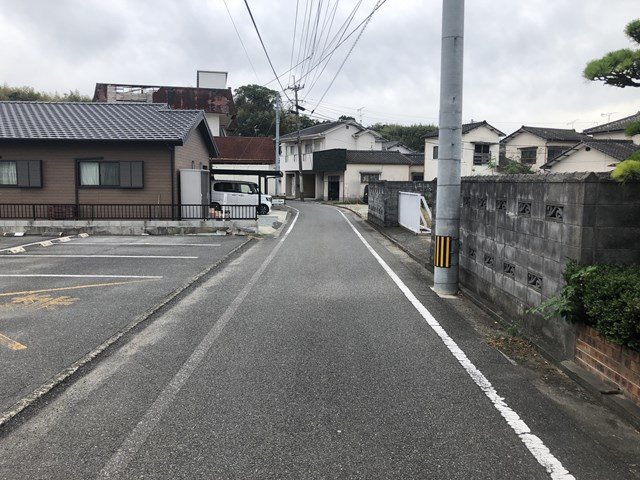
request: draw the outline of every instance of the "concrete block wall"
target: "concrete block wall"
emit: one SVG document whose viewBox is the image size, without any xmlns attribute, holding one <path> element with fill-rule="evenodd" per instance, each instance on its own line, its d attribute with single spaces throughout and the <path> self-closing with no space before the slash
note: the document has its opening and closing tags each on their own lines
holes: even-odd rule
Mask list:
<svg viewBox="0 0 640 480">
<path fill-rule="evenodd" d="M 432 206 L 435 201 L 435 192 L 436 186 L 435 182 L 427 181 L 379 181 L 369 183 L 368 221 L 383 227 L 391 227 L 398 226 L 398 201 L 400 191 L 422 193 L 426 197 L 428 205 Z"/>
<path fill-rule="evenodd" d="M 520 320 L 528 334 L 536 336 L 560 358 L 571 358 L 575 347 L 575 327 L 562 320 L 548 321 L 538 315 L 529 314 L 528 310 L 561 291 L 563 284 L 562 274 L 567 262 L 572 259 L 584 264 L 595 263 L 614 263 L 625 264 L 640 263 L 640 183 L 621 185 L 609 180 L 608 174 L 579 173 L 569 174 L 472 177 L 463 179 L 461 192 L 460 273 L 461 285 L 491 302 L 511 318 Z"/>
</svg>

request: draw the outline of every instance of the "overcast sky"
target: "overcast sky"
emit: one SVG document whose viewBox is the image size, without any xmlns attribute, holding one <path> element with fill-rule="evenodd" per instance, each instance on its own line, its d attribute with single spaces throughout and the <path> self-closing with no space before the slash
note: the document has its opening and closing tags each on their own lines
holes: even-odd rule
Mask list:
<svg viewBox="0 0 640 480">
<path fill-rule="evenodd" d="M 38 90 L 63 92 L 74 89 L 91 96 L 96 82 L 195 86 L 197 69 L 229 71 L 228 86 L 233 88 L 250 83 L 266 83 L 274 78 L 242 0 L 226 0 L 252 63 L 251 67 L 222 0 L 0 0 L 0 27 L 3 41 L 0 51 L 0 81 L 12 86 L 29 85 Z M 600 114 L 613 112 L 612 119 L 640 111 L 640 88 L 621 89 L 583 80 L 581 73 L 585 63 L 607 51 L 632 46 L 622 29 L 630 20 L 640 17 L 638 0 L 470 0 L 466 2 L 464 121 L 486 120 L 507 134 L 524 124 L 566 128 L 581 130 L 608 120 Z M 387 0 L 372 18 L 316 113 L 335 118 L 341 114 L 358 116 L 357 109 L 362 107 L 363 123 L 438 123 L 441 0 Z M 248 0 L 276 70 L 280 73 L 290 69 L 297 0 Z M 310 74 L 301 93 L 307 107 L 314 108 L 355 40 L 357 32 L 336 51 L 312 90 Z M 341 0 L 338 5 L 331 33 L 337 30 L 359 1 Z M 362 0 L 350 28 L 354 27 L 370 13 L 377 0 Z M 303 23 L 303 11 L 309 0 L 299 0 L 298 34 Z M 322 5 L 332 10 L 337 0 L 325 0 Z M 286 87 L 288 74 L 281 79 Z M 321 0 L 310 0 L 316 7 Z M 277 82 L 268 86 L 279 89 Z"/>
</svg>

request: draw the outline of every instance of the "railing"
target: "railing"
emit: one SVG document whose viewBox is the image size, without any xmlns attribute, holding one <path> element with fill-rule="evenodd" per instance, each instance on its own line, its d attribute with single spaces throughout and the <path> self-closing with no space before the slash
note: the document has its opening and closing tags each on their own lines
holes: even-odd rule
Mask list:
<svg viewBox="0 0 640 480">
<path fill-rule="evenodd" d="M 215 208 L 199 204 L 0 204 L 0 219 L 41 220 L 257 220 L 257 206 L 251 205 L 225 205 Z"/>
</svg>

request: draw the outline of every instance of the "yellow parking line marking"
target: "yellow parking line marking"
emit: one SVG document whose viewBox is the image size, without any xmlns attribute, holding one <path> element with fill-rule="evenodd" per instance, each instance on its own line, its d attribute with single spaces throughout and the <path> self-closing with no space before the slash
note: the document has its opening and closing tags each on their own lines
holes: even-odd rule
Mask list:
<svg viewBox="0 0 640 480">
<path fill-rule="evenodd" d="M 9 338 L 2 334 L 0 334 L 0 344 L 1 344 L 7 347 L 12 350 L 20 350 L 28 348 L 24 345 Z"/>
<path fill-rule="evenodd" d="M 10 292 L 4 293 L 0 293 L 0 297 L 23 295 L 40 293 L 61 291 L 100 287 L 113 286 L 134 283 L 142 282 L 154 279 L 143 279 L 141 280 L 137 280 L 118 282 L 113 282 L 93 284 L 75 286 L 67 287 L 62 287 L 47 289 L 24 291 Z"/>
</svg>

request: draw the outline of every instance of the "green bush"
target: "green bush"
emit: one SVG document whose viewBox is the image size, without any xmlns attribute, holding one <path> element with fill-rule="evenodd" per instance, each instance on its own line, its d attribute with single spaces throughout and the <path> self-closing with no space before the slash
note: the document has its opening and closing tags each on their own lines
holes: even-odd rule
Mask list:
<svg viewBox="0 0 640 480">
<path fill-rule="evenodd" d="M 564 275 L 566 285 L 558 296 L 549 299 L 538 307 L 530 311 L 534 313 L 541 313 L 548 318 L 562 316 L 572 322 L 584 323 L 591 326 L 602 336 L 612 343 L 622 345 L 640 352 L 640 268 L 636 266 L 594 265 L 582 267 L 573 261 L 567 265 Z"/>
<path fill-rule="evenodd" d="M 611 173 L 611 177 L 619 183 L 626 183 L 632 181 L 640 181 L 640 156 L 637 151 L 632 157 L 619 163 Z"/>
<path fill-rule="evenodd" d="M 505 160 L 500 163 L 497 167 L 499 173 L 508 174 L 530 174 L 534 173 L 530 166 L 521 163 L 510 158 L 506 158 Z"/>
</svg>

